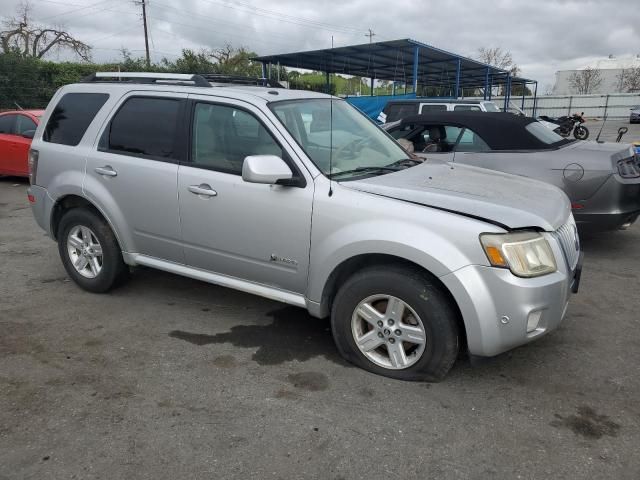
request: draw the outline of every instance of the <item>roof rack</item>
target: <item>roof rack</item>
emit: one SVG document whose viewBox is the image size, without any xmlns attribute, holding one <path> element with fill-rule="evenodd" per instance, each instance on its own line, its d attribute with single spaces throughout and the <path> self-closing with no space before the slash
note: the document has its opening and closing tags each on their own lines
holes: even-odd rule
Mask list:
<svg viewBox="0 0 640 480">
<path fill-rule="evenodd" d="M 237 75 L 207 73 L 202 73 L 198 75 L 210 82 L 221 83 L 227 83 L 239 85 L 256 86 L 260 86 L 274 88 L 285 88 L 280 83 L 264 77 L 261 78 Z"/>
<path fill-rule="evenodd" d="M 152 84 L 157 83 L 186 85 L 202 87 L 211 87 L 211 84 L 203 76 L 195 74 L 184 74 L 145 72 L 97 72 L 87 76 L 81 80 L 81 83 L 101 82 L 110 83 L 114 83 L 123 82 Z"/>
</svg>

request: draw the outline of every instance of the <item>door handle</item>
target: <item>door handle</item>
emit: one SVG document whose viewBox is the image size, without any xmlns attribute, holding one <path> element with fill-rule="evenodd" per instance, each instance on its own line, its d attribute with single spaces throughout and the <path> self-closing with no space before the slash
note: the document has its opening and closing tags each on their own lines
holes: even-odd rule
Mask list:
<svg viewBox="0 0 640 480">
<path fill-rule="evenodd" d="M 99 174 L 104 176 L 113 177 L 117 176 L 117 172 L 109 165 L 107 165 L 103 167 L 99 167 L 95 168 L 95 172 Z"/>
<path fill-rule="evenodd" d="M 217 196 L 217 192 L 211 188 L 208 184 L 202 184 L 198 185 L 192 185 L 187 188 L 192 193 L 208 197 L 212 197 Z"/>
</svg>

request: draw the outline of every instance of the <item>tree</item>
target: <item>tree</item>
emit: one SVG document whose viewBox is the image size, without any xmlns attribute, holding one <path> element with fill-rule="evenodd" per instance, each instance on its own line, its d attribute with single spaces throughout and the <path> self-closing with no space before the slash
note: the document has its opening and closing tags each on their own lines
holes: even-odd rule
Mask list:
<svg viewBox="0 0 640 480">
<path fill-rule="evenodd" d="M 619 90 L 622 92 L 629 92 L 631 93 L 640 91 L 640 67 L 631 67 L 633 68 L 624 69 L 618 74 Z"/>
<path fill-rule="evenodd" d="M 508 71 L 513 76 L 518 76 L 520 72 L 520 68 L 518 66 L 513 60 L 511 52 L 503 50 L 501 47 L 490 47 L 488 48 L 482 47 L 478 49 L 478 54 L 476 58 L 483 63 Z"/>
<path fill-rule="evenodd" d="M 244 47 L 234 48 L 229 43 L 224 46 L 210 51 L 209 55 L 215 62 L 218 73 L 233 75 L 239 75 L 253 77 L 257 78 L 262 76 L 262 69 L 261 64 L 251 59 L 257 56 L 257 54 L 248 50 Z M 278 73 L 277 69 L 272 69 L 272 78 L 278 78 Z M 284 69 L 280 70 L 281 78 L 284 78 Z"/>
<path fill-rule="evenodd" d="M 578 94 L 590 94 L 595 92 L 602 84 L 602 76 L 600 70 L 589 67 L 585 68 L 585 69 L 572 73 L 569 79 L 569 83 L 573 90 Z"/>
<path fill-rule="evenodd" d="M 3 53 L 17 53 L 25 57 L 42 58 L 48 53 L 56 49 L 66 49 L 71 51 L 81 59 L 85 61 L 90 61 L 91 47 L 83 42 L 75 38 L 68 32 L 58 28 L 41 26 L 33 23 L 30 18 L 30 7 L 28 3 L 22 3 L 18 8 L 16 16 L 4 19 L 4 30 L 0 31 L 0 47 Z"/>
<path fill-rule="evenodd" d="M 175 60 L 173 67 L 177 72 L 184 73 L 217 73 L 216 65 L 211 60 L 211 53 L 205 50 L 198 52 L 188 49 L 183 49 L 181 57 Z"/>
</svg>

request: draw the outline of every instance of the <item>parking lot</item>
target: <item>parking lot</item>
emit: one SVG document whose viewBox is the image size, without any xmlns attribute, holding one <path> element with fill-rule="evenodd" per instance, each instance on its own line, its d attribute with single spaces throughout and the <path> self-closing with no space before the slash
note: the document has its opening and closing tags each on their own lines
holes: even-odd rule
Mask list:
<svg viewBox="0 0 640 480">
<path fill-rule="evenodd" d="M 626 127 L 629 131 L 622 137 L 621 142 L 630 143 L 636 141 L 640 141 L 640 123 L 630 124 L 627 118 L 611 118 L 605 121 L 601 119 L 587 119 L 585 125 L 589 130 L 590 133 L 589 140 L 596 140 L 596 139 L 600 133 L 600 141 L 615 142 L 618 134 L 618 129 L 621 127 Z"/>
<path fill-rule="evenodd" d="M 570 478 L 637 479 L 640 475 L 640 375 L 639 288 L 640 224 L 626 230 L 582 239 L 586 256 L 582 283 L 559 330 L 530 345 L 475 366 L 463 354 L 446 379 L 439 384 L 396 382 L 352 367 L 340 360 L 331 338 L 328 321 L 311 318 L 303 310 L 204 283 L 146 269 L 136 270 L 129 284 L 105 296 L 83 292 L 66 278 L 55 244 L 36 226 L 26 199 L 26 181 L 0 177 L 0 478 L 59 478 L 76 479 L 277 478 L 367 479 L 378 478 Z"/>
</svg>

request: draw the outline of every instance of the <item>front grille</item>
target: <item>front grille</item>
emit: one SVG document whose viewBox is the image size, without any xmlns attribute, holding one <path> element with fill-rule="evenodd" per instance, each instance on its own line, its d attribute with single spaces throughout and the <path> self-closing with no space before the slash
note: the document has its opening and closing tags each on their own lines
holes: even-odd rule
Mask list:
<svg viewBox="0 0 640 480">
<path fill-rule="evenodd" d="M 568 222 L 561 226 L 555 233 L 562 247 L 568 266 L 572 272 L 577 264 L 580 252 L 579 239 L 575 222 L 572 216 L 571 216 Z"/>
</svg>

